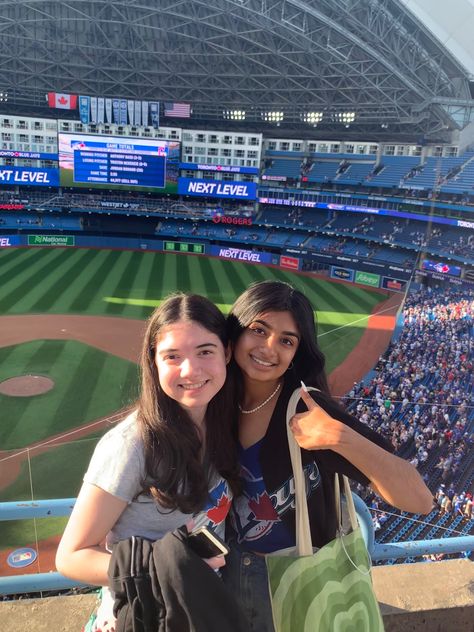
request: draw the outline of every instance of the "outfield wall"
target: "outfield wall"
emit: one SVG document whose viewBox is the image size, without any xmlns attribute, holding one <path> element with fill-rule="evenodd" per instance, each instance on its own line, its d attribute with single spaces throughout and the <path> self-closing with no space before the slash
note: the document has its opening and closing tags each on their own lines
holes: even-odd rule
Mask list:
<svg viewBox="0 0 474 632">
<path fill-rule="evenodd" d="M 390 292 L 404 292 L 412 270 L 389 264 L 385 265 L 372 262 L 366 262 L 355 257 L 343 257 L 338 255 L 312 254 L 307 251 L 297 251 L 293 249 L 279 249 L 275 252 L 257 249 L 249 244 L 238 243 L 239 247 L 234 246 L 235 240 L 218 244 L 205 239 L 198 239 L 174 237 L 158 239 L 135 237 L 94 236 L 67 232 L 46 234 L 40 231 L 32 233 L 8 234 L 0 236 L 0 248 L 19 247 L 71 247 L 150 251 L 213 256 L 223 259 L 259 264 L 276 266 L 294 272 L 302 271 L 304 261 L 309 255 L 312 260 L 317 260 L 327 268 L 329 278 L 370 288 L 384 290 Z"/>
</svg>

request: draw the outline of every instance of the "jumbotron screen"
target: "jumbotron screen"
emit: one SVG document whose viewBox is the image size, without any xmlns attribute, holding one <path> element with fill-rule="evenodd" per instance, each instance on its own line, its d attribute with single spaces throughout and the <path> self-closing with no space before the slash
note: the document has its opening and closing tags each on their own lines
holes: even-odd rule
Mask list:
<svg viewBox="0 0 474 632">
<path fill-rule="evenodd" d="M 170 141 L 158 139 L 128 138 L 105 135 L 93 135 L 58 133 L 59 152 L 60 186 L 149 192 L 169 194 L 177 192 L 177 181 L 179 173 L 180 145 L 179 141 Z"/>
</svg>

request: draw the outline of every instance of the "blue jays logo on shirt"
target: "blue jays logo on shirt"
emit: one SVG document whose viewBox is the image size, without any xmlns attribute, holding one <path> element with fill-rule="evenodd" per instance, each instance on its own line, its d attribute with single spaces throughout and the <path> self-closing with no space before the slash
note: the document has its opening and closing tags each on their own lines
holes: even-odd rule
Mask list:
<svg viewBox="0 0 474 632">
<path fill-rule="evenodd" d="M 294 478 L 290 477 L 273 494 L 268 494 L 262 476 L 254 476 L 250 470 L 243 467 L 241 473 L 244 483 L 244 494 L 234 500 L 233 522 L 240 542 L 244 540 L 249 541 L 257 540 L 270 533 L 273 527 L 281 522 L 281 517 L 290 509 L 294 509 L 295 501 Z M 320 485 L 321 477 L 316 463 L 312 462 L 304 467 L 307 497 Z"/>
<path fill-rule="evenodd" d="M 216 526 L 219 524 L 224 522 L 231 507 L 231 494 L 227 483 L 224 479 L 220 479 L 217 485 L 209 491 L 209 500 L 205 506 L 202 513 L 205 513 L 210 522 L 210 526 Z"/>
</svg>

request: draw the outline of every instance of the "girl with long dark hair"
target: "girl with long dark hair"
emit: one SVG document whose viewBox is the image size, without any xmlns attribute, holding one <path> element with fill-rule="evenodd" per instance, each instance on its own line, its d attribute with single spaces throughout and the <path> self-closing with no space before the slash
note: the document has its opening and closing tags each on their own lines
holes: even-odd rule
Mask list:
<svg viewBox="0 0 474 632">
<path fill-rule="evenodd" d="M 58 549 L 56 561 L 58 570 L 67 576 L 85 583 L 104 586 L 102 602 L 93 629 L 104 632 L 114 630 L 113 596 L 108 588 L 108 570 L 113 543 L 135 536 L 155 541 L 177 528 L 192 522 L 195 527 L 204 526 L 222 536 L 238 472 L 232 435 L 230 409 L 233 399 L 231 382 L 225 376 L 230 355 L 224 315 L 209 300 L 197 295 L 176 294 L 168 298 L 151 316 L 144 338 L 141 359 L 141 393 L 134 411 L 102 437 L 95 450 L 76 503 Z M 223 557 L 206 560 L 213 569 L 224 565 Z"/>
<path fill-rule="evenodd" d="M 291 422 L 291 428 L 301 449 L 306 483 L 313 546 L 322 547 L 336 536 L 336 519 L 334 503 L 334 473 L 343 474 L 363 484 L 369 484 L 389 503 L 406 511 L 428 513 L 432 506 L 432 495 L 413 466 L 392 454 L 391 448 L 382 437 L 347 413 L 330 395 L 325 372 L 325 358 L 317 343 L 317 332 L 313 307 L 305 295 L 288 284 L 276 281 L 264 281 L 251 285 L 235 302 L 228 317 L 229 333 L 233 354 L 231 365 L 239 384 L 237 420 L 243 494 L 234 499 L 231 520 L 231 553 L 223 572 L 225 580 L 239 598 L 250 623 L 250 632 L 271 632 L 273 627 L 264 555 L 295 545 L 294 485 L 286 432 L 286 412 L 290 396 L 301 383 L 319 389 L 319 393 L 301 391 L 302 402 Z"/>
</svg>

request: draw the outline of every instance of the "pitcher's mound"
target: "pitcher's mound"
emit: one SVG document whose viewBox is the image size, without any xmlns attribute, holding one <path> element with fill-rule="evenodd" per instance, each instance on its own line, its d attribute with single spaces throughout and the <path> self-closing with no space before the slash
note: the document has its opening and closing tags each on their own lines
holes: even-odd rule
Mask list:
<svg viewBox="0 0 474 632">
<path fill-rule="evenodd" d="M 12 377 L 0 383 L 0 394 L 17 397 L 29 397 L 46 393 L 54 387 L 54 381 L 47 377 L 36 375 L 21 375 L 23 376 Z"/>
</svg>

